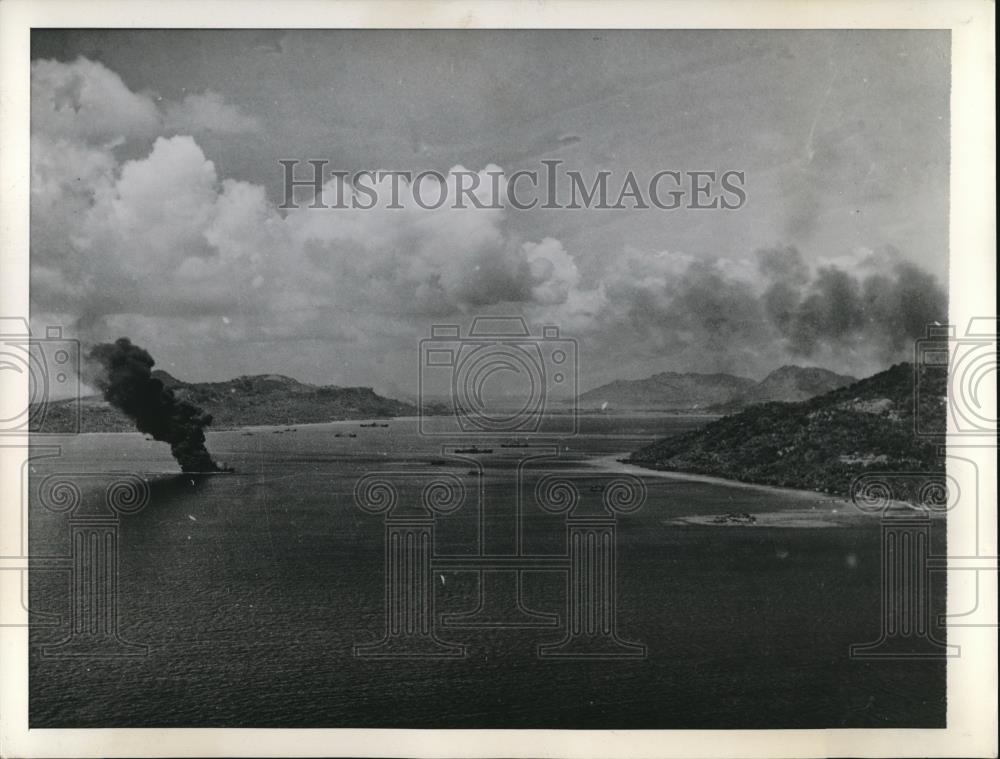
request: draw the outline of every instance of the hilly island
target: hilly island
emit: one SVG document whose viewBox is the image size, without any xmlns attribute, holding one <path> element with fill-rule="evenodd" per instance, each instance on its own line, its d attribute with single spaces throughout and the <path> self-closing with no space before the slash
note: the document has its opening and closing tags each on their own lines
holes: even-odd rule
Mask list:
<svg viewBox="0 0 1000 759">
<path fill-rule="evenodd" d="M 317 423 L 348 419 L 382 418 L 416 415 L 416 406 L 378 395 L 370 387 L 317 386 L 276 374 L 244 376 L 221 382 L 184 382 L 161 370 L 153 370 L 152 376 L 173 392 L 179 401 L 186 401 L 202 409 L 212 416 L 211 429 L 225 429 L 245 426 Z M 79 431 L 84 432 L 118 432 L 135 430 L 135 423 L 99 396 L 82 398 L 79 404 Z M 41 419 L 41 425 L 31 431 L 52 433 L 73 431 L 76 424 L 77 402 L 73 400 L 51 402 L 43 414 L 33 415 L 33 419 Z"/>
<path fill-rule="evenodd" d="M 945 424 L 945 376 L 934 374 L 922 379 L 921 394 L 915 399 L 913 366 L 904 362 L 868 378 L 801 402 L 765 402 L 713 421 L 695 430 L 666 438 L 633 453 L 624 461 L 648 468 L 709 475 L 746 482 L 847 495 L 853 478 L 867 471 L 899 471 L 944 472 L 944 462 L 938 451 L 944 439 L 916 435 L 914 413 L 921 414 L 921 427 L 944 430 Z"/>
</svg>

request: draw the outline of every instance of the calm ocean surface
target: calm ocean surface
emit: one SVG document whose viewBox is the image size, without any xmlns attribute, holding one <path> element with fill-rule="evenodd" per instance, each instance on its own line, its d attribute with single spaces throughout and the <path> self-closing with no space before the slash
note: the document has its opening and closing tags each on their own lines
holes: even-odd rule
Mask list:
<svg viewBox="0 0 1000 759">
<path fill-rule="evenodd" d="M 421 438 L 413 420 L 392 420 L 388 428 L 361 428 L 357 422 L 212 432 L 207 443 L 215 458 L 236 467 L 236 474 L 196 478 L 180 475 L 165 445 L 144 440 L 141 434 L 93 434 L 32 440 L 61 446 L 61 456 L 36 461 L 31 474 L 30 536 L 32 556 L 66 556 L 70 549 L 68 515 L 42 508 L 35 487 L 50 473 L 73 473 L 86 499 L 97 472 L 138 472 L 151 482 L 152 499 L 144 509 L 120 518 L 119 628 L 122 639 L 148 646 L 148 655 L 132 658 L 49 658 L 41 649 L 67 637 L 70 598 L 67 572 L 32 571 L 30 607 L 62 616 L 63 625 L 34 625 L 31 632 L 30 723 L 32 727 L 256 726 L 260 727 L 707 728 L 944 726 L 946 669 L 941 661 L 859 661 L 848 658 L 849 645 L 877 639 L 880 627 L 880 537 L 878 520 L 847 513 L 851 505 L 793 493 L 672 479 L 636 471 L 648 487 L 646 504 L 618 520 L 618 630 L 621 638 L 648 646 L 645 659 L 591 661 L 538 659 L 537 644 L 558 642 L 565 636 L 565 576 L 557 572 L 522 572 L 522 603 L 533 610 L 560 615 L 558 628 L 448 628 L 438 637 L 468 646 L 465 659 L 387 660 L 356 658 L 353 646 L 378 641 L 385 632 L 384 517 L 357 509 L 353 495 L 357 480 L 372 471 L 392 471 L 404 494 L 441 472 L 453 472 L 475 493 L 481 480 L 468 474 L 471 465 L 448 459 L 441 446 L 477 444 L 495 451 L 481 456 L 484 523 L 469 506 L 437 520 L 436 552 L 453 555 L 471 554 L 481 538 L 488 553 L 510 553 L 518 540 L 513 503 L 518 462 L 528 449 L 499 449 L 503 440 Z M 524 466 L 522 493 L 527 493 L 521 546 L 532 554 L 565 552 L 564 517 L 539 511 L 529 498 L 540 478 L 555 471 L 586 484 L 602 471 L 593 461 L 631 450 L 663 434 L 697 427 L 705 418 L 649 415 L 584 417 L 578 437 L 548 441 L 559 454 Z M 725 527 L 677 522 L 678 518 L 734 512 L 800 514 L 813 511 L 826 527 Z M 435 570 L 435 610 L 447 614 L 475 610 L 479 591 L 476 572 Z M 943 522 L 932 531 L 933 548 L 944 549 Z M 944 610 L 943 584 L 937 584 L 932 606 Z"/>
</svg>

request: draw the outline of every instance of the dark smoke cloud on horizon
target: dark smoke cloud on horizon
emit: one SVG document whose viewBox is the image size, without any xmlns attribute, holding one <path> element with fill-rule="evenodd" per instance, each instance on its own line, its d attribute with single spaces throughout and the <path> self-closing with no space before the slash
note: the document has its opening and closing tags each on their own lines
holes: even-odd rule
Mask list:
<svg viewBox="0 0 1000 759">
<path fill-rule="evenodd" d="M 796 246 L 779 246 L 757 250 L 751 258 L 707 260 L 677 255 L 633 256 L 627 268 L 605 274 L 608 304 L 599 318 L 602 343 L 612 344 L 623 323 L 631 328 L 632 343 L 641 354 L 644 371 L 726 372 L 761 376 L 784 364 L 813 365 L 866 377 L 901 361 L 912 360 L 914 340 L 925 335 L 928 324 L 947 322 L 947 291 L 934 277 L 890 248 L 862 252 L 837 260 L 826 260 L 810 266 Z M 623 351 L 617 361 L 621 365 L 625 360 Z"/>
<path fill-rule="evenodd" d="M 889 362 L 912 348 L 913 341 L 924 335 L 928 324 L 947 321 L 947 294 L 934 278 L 913 263 L 903 260 L 890 251 L 882 264 L 873 254 L 854 271 L 833 265 L 822 266 L 811 276 L 798 250 L 794 246 L 760 251 L 758 255 L 761 271 L 770 281 L 763 295 L 765 309 L 773 325 L 777 328 L 791 355 L 806 357 L 814 356 L 822 347 L 849 348 L 856 344 L 865 344 Z"/>
<path fill-rule="evenodd" d="M 205 448 L 205 428 L 211 424 L 212 417 L 194 405 L 176 398 L 174 392 L 151 374 L 155 362 L 148 352 L 123 337 L 114 342 L 94 345 L 87 353 L 87 380 L 101 391 L 104 398 L 134 421 L 138 430 L 152 436 L 155 440 L 168 443 L 172 454 L 184 472 L 214 472 L 220 469 Z"/>
</svg>

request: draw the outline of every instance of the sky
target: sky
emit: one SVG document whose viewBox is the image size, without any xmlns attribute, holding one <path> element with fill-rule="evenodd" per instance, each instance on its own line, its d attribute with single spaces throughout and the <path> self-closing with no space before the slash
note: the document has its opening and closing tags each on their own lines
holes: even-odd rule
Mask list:
<svg viewBox="0 0 1000 759">
<path fill-rule="evenodd" d="M 862 377 L 907 357 L 928 320 L 943 319 L 948 265 L 949 34 L 936 31 L 504 31 L 34 30 L 32 39 L 31 292 L 33 330 L 55 323 L 88 344 L 126 335 L 149 349 L 161 367 L 191 382 L 275 372 L 318 384 L 363 385 L 397 397 L 413 397 L 420 369 L 419 343 L 436 323 L 468 326 L 476 315 L 522 314 L 534 335 L 550 324 L 578 344 L 580 390 L 664 371 L 725 371 L 757 378 L 784 364 L 815 365 Z M 746 202 L 737 209 L 435 209 L 283 209 L 283 160 L 313 160 L 343 171 L 504 172 L 504 178 L 552 159 L 591 178 L 600 170 L 649 176 L 657 170 L 743 172 Z"/>
</svg>

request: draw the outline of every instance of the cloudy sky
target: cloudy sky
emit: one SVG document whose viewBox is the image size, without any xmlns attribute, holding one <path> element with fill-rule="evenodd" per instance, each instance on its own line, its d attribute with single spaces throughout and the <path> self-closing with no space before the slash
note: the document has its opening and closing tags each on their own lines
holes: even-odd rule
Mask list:
<svg viewBox="0 0 1000 759">
<path fill-rule="evenodd" d="M 396 396 L 413 394 L 418 368 L 417 342 L 437 322 L 466 323 L 475 314 L 522 313 L 534 330 L 551 323 L 579 341 L 583 390 L 614 378 L 637 378 L 661 371 L 730 371 L 757 378 L 784 363 L 817 365 L 862 376 L 905 356 L 926 319 L 942 318 L 948 260 L 949 42 L 948 32 L 304 31 L 34 31 L 32 68 L 32 319 L 34 327 L 59 322 L 86 342 L 130 336 L 179 377 L 198 381 L 273 371 L 322 384 L 367 385 Z M 282 159 L 325 159 L 338 170 L 515 172 L 554 158 L 590 177 L 598 171 L 745 171 L 746 204 L 738 210 L 690 210 L 342 209 L 283 211 Z"/>
</svg>

